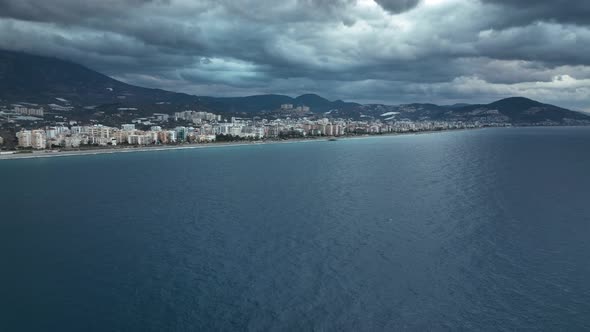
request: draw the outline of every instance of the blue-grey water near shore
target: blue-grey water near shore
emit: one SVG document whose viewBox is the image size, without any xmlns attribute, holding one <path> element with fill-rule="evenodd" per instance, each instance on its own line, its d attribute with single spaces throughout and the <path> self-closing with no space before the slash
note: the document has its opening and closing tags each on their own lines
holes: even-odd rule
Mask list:
<svg viewBox="0 0 590 332">
<path fill-rule="evenodd" d="M 501 330 L 590 330 L 590 128 L 507 128 L 350 140 L 23 160 L 0 161 L 0 331 L 186 331 L 209 330 L 445 330 L 468 329 Z"/>
</svg>

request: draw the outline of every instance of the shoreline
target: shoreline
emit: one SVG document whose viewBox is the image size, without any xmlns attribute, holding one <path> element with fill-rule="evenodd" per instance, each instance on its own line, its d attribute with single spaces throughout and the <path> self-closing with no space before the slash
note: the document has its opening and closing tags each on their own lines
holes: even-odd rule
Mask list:
<svg viewBox="0 0 590 332">
<path fill-rule="evenodd" d="M 237 142 L 198 143 L 178 145 L 144 146 L 117 148 L 100 148 L 84 150 L 64 151 L 38 150 L 40 151 L 29 153 L 17 153 L 0 155 L 0 161 L 5 160 L 31 159 L 60 157 L 94 155 L 109 154 L 144 152 L 165 151 L 195 149 L 219 148 L 226 147 L 247 146 L 277 144 L 298 143 L 315 142 L 327 142 L 334 139 L 338 140 L 347 140 L 386 137 L 404 136 L 443 133 L 494 128 L 511 128 L 509 127 L 484 127 L 480 128 L 468 128 L 444 130 L 437 130 L 416 132 L 394 133 L 389 133 L 377 135 L 342 136 L 338 137 L 325 137 L 303 138 L 279 140 L 270 140 Z"/>
<path fill-rule="evenodd" d="M 111 148 L 65 151 L 59 151 L 41 150 L 37 152 L 29 153 L 19 153 L 0 155 L 0 160 L 23 159 L 48 158 L 59 157 L 93 155 L 107 154 L 130 153 L 139 152 L 162 151 L 211 148 L 218 147 L 226 147 L 263 144 L 276 143 L 281 143 L 280 141 L 272 142 L 260 142 L 231 142 L 199 144 L 187 144 L 175 146 L 176 145 L 148 146 L 127 147 L 121 148 Z"/>
</svg>

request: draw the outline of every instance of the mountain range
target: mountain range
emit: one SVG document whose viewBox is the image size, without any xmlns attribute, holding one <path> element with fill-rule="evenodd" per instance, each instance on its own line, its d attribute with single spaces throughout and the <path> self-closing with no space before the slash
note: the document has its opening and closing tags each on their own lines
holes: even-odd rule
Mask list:
<svg viewBox="0 0 590 332">
<path fill-rule="evenodd" d="M 277 110 L 281 104 L 305 105 L 311 107 L 312 112 L 325 115 L 358 118 L 367 117 L 385 119 L 430 120 L 464 120 L 483 119 L 517 123 L 537 123 L 549 121 L 566 124 L 572 121 L 590 121 L 590 115 L 520 97 L 507 98 L 489 104 L 475 105 L 466 104 L 446 105 L 423 104 L 389 105 L 372 104 L 364 105 L 339 100 L 331 101 L 315 94 L 307 94 L 294 98 L 284 95 L 261 95 L 242 97 L 218 97 L 200 96 L 136 86 L 119 81 L 81 65 L 66 60 L 11 51 L 0 50 L 0 95 L 1 103 L 8 104 L 25 102 L 45 105 L 64 103 L 75 109 L 84 109 L 90 106 L 113 105 L 119 108 L 136 108 L 149 112 L 170 112 L 187 109 L 200 109 L 213 112 L 252 113 Z"/>
<path fill-rule="evenodd" d="M 112 104 L 120 104 L 126 107 L 149 107 L 157 104 L 161 108 L 180 109 L 188 107 L 195 108 L 203 108 L 218 112 L 253 112 L 278 109 L 283 104 L 306 105 L 317 111 L 327 111 L 333 108 L 352 108 L 360 105 L 341 101 L 333 102 L 314 94 L 307 94 L 294 98 L 283 95 L 260 95 L 244 97 L 228 97 L 224 98 L 200 96 L 141 87 L 127 84 L 75 63 L 55 58 L 34 55 L 18 52 L 0 50 L 0 99 L 11 103 L 26 102 L 42 104 L 58 103 L 62 98 L 72 105 L 82 107 L 91 105 Z"/>
</svg>

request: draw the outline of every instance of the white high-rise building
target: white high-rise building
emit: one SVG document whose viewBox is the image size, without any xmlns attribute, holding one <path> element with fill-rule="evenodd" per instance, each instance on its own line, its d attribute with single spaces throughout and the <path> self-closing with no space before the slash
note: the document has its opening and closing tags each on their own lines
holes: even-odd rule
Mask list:
<svg viewBox="0 0 590 332">
<path fill-rule="evenodd" d="M 22 130 L 16 134 L 18 141 L 18 146 L 21 147 L 25 148 L 33 146 L 32 145 L 32 138 L 31 131 L 27 130 Z"/>
<path fill-rule="evenodd" d="M 46 135 L 44 130 L 33 130 L 31 133 L 31 146 L 35 149 L 45 149 L 47 144 L 46 143 Z"/>
<path fill-rule="evenodd" d="M 107 126 L 95 125 L 97 126 L 87 127 L 87 133 L 90 137 L 103 138 L 108 138 L 112 137 L 114 130 L 114 128 L 106 127 Z"/>
<path fill-rule="evenodd" d="M 135 129 L 135 124 L 123 124 L 122 126 L 122 130 L 127 131 L 134 131 Z"/>
<path fill-rule="evenodd" d="M 176 132 L 172 130 L 170 131 L 168 131 L 167 139 L 169 143 L 170 142 L 175 143 L 176 141 Z"/>
</svg>

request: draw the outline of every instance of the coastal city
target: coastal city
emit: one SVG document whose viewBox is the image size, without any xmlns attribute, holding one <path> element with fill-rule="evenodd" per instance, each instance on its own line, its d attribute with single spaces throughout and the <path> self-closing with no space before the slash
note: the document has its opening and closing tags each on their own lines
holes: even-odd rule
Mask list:
<svg viewBox="0 0 590 332">
<path fill-rule="evenodd" d="M 217 114 L 202 111 L 188 110 L 171 114 L 155 113 L 147 117 L 139 117 L 117 127 L 96 123 L 85 124 L 77 121 L 56 121 L 52 125 L 36 128 L 22 128 L 16 132 L 16 150 L 2 152 L 5 154 L 38 150 L 69 150 L 113 147 L 195 144 L 221 142 L 275 140 L 313 138 L 333 138 L 345 136 L 372 135 L 474 128 L 490 126 L 504 126 L 505 124 L 492 122 L 434 121 L 411 121 L 407 119 L 396 119 L 394 112 L 382 114 L 382 119 L 355 120 L 312 115 L 310 107 L 284 104 L 279 107 L 285 116 L 273 119 L 267 119 L 256 116 L 251 118 L 227 117 Z M 43 108 L 30 108 L 19 106 L 8 112 L 4 111 L 3 115 L 14 114 L 13 121 L 24 120 L 30 121 L 45 115 Z M 0 145 L 5 140 L 0 137 Z"/>
<path fill-rule="evenodd" d="M 56 331 L 60 332 L 320 331 L 590 331 L 590 0 L 0 0 L 0 303 L 0 332 Z"/>
</svg>

